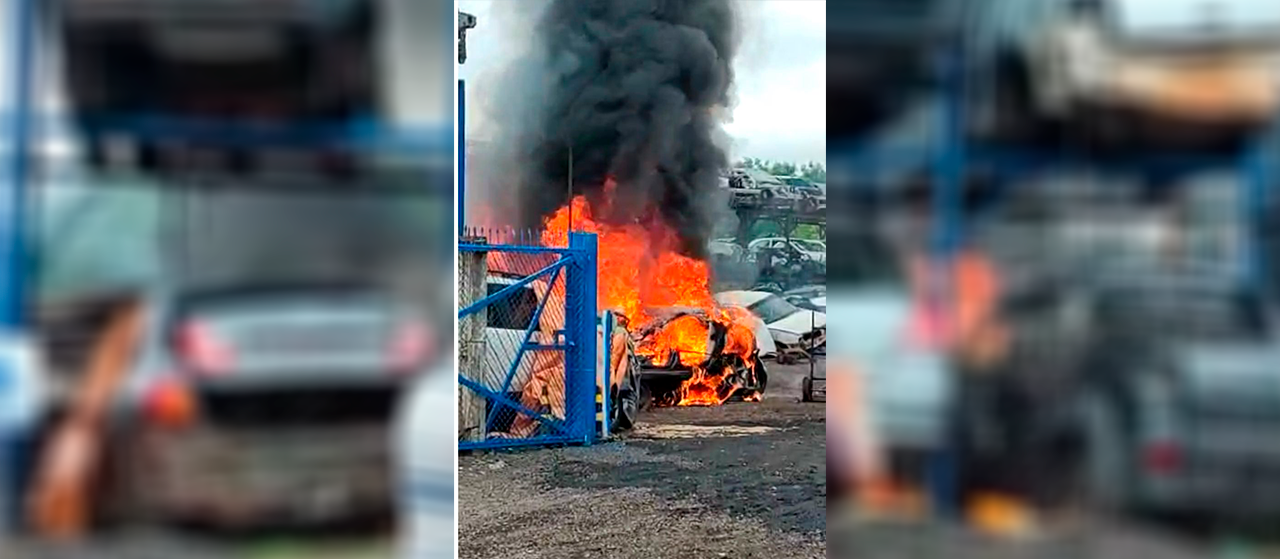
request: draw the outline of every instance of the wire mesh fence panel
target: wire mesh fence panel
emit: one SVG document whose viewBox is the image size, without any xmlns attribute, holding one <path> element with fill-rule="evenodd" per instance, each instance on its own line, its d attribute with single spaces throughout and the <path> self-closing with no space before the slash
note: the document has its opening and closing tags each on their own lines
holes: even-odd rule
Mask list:
<svg viewBox="0 0 1280 559">
<path fill-rule="evenodd" d="M 484 448 L 591 441 L 594 430 L 595 359 L 596 347 L 594 236 L 590 248 L 543 246 L 539 233 L 510 231 L 467 232 L 460 244 L 460 384 L 460 448 Z M 495 244 L 490 239 L 495 237 L 511 244 Z"/>
</svg>

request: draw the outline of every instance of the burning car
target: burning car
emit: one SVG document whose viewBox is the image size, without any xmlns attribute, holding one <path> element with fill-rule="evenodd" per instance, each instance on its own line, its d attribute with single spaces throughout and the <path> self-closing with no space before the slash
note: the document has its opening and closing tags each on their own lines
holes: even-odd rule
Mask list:
<svg viewBox="0 0 1280 559">
<path fill-rule="evenodd" d="M 800 309 L 779 295 L 754 291 L 730 291 L 717 294 L 715 299 L 723 304 L 741 306 L 765 322 L 777 347 L 779 362 L 786 363 L 817 350 L 825 349 L 826 339 L 826 313 Z"/>
<path fill-rule="evenodd" d="M 731 399 L 758 400 L 766 389 L 768 377 L 756 344 L 756 335 L 748 325 L 750 321 L 739 316 L 746 311 L 735 307 L 717 309 L 711 313 L 698 309 L 672 308 L 654 312 L 656 317 L 637 331 L 637 353 L 640 358 L 642 386 L 641 401 L 661 406 L 719 405 Z"/>
</svg>

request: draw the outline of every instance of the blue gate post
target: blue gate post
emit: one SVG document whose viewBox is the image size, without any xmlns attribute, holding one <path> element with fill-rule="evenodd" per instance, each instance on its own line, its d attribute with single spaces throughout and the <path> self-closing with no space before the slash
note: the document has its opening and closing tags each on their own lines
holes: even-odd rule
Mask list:
<svg viewBox="0 0 1280 559">
<path fill-rule="evenodd" d="M 11 127 L 8 131 L 9 166 L 7 180 L 0 181 L 0 188 L 4 191 L 3 217 L 0 221 L 0 244 L 4 266 L 0 275 L 0 344 L 23 344 L 25 271 L 26 257 L 24 235 L 27 186 L 29 181 L 34 106 L 33 87 L 35 69 L 37 13 L 35 0 L 19 0 L 9 4 L 12 18 L 10 83 L 12 94 Z M 19 524 L 21 508 L 19 495 L 26 467 L 25 442 L 30 427 L 20 416 L 13 425 L 0 416 L 0 508 L 0 537 Z M 23 366 L 12 359 L 0 363 L 0 407 L 29 404 L 17 400 L 34 396 L 26 393 L 23 383 L 33 382 L 29 377 L 34 372 L 17 370 Z"/>
<path fill-rule="evenodd" d="M 566 421 L 569 427 L 571 436 L 589 444 L 595 437 L 595 417 L 594 410 L 596 385 L 597 337 L 597 237 L 593 234 L 570 231 L 569 236 L 569 245 L 572 261 L 568 267 L 566 279 L 566 379 Z"/>
<path fill-rule="evenodd" d="M 607 439 L 612 431 L 610 408 L 612 404 L 611 399 L 611 371 L 612 351 L 613 317 L 612 311 L 605 311 L 602 321 L 603 330 L 601 354 L 603 355 L 602 364 L 603 369 L 601 390 L 602 406 L 601 430 L 599 434 L 602 439 Z"/>
</svg>

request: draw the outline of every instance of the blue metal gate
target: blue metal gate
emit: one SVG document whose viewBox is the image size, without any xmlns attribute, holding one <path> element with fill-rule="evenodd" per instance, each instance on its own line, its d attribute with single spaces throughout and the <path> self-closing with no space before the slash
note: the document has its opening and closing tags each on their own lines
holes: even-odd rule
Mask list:
<svg viewBox="0 0 1280 559">
<path fill-rule="evenodd" d="M 482 323 L 483 336 L 460 334 L 459 344 L 463 344 L 459 370 L 460 410 L 459 449 L 474 449 L 574 443 L 590 444 L 596 436 L 597 336 L 597 240 L 594 234 L 569 232 L 567 246 L 543 246 L 541 235 L 469 230 L 460 241 L 459 293 L 480 294 L 458 311 L 459 322 L 469 318 Z M 468 263 L 485 263 L 467 272 Z"/>
</svg>

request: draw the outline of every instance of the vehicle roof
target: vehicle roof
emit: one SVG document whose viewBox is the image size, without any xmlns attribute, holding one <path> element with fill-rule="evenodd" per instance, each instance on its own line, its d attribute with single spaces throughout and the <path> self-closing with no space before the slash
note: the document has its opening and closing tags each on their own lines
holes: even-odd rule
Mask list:
<svg viewBox="0 0 1280 559">
<path fill-rule="evenodd" d="M 780 186 L 784 184 L 775 176 L 764 171 L 757 169 L 748 168 L 743 170 L 744 173 L 751 178 L 758 184 L 767 184 L 778 185 Z"/>
<path fill-rule="evenodd" d="M 771 293 L 758 291 L 737 290 L 718 293 L 714 296 L 717 301 L 730 303 L 742 306 L 749 306 L 765 299 L 773 294 Z"/>
</svg>

